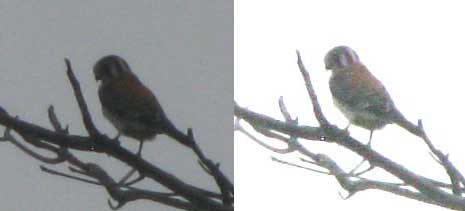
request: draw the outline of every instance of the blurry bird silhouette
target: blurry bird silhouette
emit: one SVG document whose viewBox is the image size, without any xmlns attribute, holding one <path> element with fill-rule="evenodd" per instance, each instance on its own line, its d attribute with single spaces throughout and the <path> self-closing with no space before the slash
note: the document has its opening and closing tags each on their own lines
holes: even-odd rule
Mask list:
<svg viewBox="0 0 465 211">
<path fill-rule="evenodd" d="M 110 55 L 102 58 L 94 65 L 93 70 L 96 80 L 101 82 L 98 92 L 104 116 L 113 124 L 118 131 L 118 138 L 120 134 L 139 140 L 140 144 L 137 154 L 140 156 L 144 141 L 152 140 L 159 134 L 165 134 L 175 139 L 179 142 L 188 147 L 192 146 L 190 138 L 175 127 L 167 117 L 155 96 L 138 78 L 131 70 L 126 61 L 120 57 L 115 55 Z"/>
</svg>

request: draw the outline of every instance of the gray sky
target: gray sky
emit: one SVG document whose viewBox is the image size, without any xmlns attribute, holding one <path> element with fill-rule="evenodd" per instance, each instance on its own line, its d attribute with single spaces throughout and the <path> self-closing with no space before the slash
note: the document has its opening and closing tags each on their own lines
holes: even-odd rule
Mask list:
<svg viewBox="0 0 465 211">
<path fill-rule="evenodd" d="M 102 131 L 114 137 L 116 130 L 103 118 L 96 92 L 97 86 L 91 71 L 94 61 L 107 54 L 118 54 L 125 58 L 138 76 L 157 96 L 169 117 L 181 130 L 192 126 L 198 142 L 210 158 L 221 163 L 222 170 L 233 180 L 233 144 L 231 119 L 233 92 L 233 1 L 226 0 L 218 1 L 117 1 L 113 0 L 99 1 L 35 1 L 17 1 L 1 0 L 0 5 L 0 99 L 1 104 L 8 112 L 21 118 L 49 128 L 46 109 L 52 103 L 62 123 L 69 124 L 71 133 L 84 135 L 85 131 L 80 119 L 80 114 L 66 77 L 63 58 L 67 56 L 71 60 L 96 124 Z M 102 188 L 47 174 L 39 171 L 39 162 L 26 155 L 10 144 L 0 142 L 0 165 L 2 169 L 0 184 L 0 210 L 107 210 L 108 194 Z M 159 136 L 156 141 L 144 145 L 143 157 L 188 182 L 209 189 L 216 188 L 214 182 L 198 167 L 194 154 L 164 136 Z M 85 161 L 99 163 L 110 173 L 119 177 L 126 173 L 128 168 L 103 155 L 80 153 Z M 126 204 L 123 210 L 152 210 L 159 205 L 144 201 Z M 125 138 L 123 142 L 126 147 L 137 151 L 137 142 Z M 140 185 L 158 190 L 163 189 L 148 182 Z M 66 171 L 66 165 L 49 167 Z M 158 210 L 173 210 L 162 205 Z"/>
</svg>

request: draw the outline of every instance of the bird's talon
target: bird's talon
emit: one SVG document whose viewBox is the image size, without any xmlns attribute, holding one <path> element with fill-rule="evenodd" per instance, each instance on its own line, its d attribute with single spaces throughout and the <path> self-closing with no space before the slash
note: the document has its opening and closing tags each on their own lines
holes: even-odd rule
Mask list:
<svg viewBox="0 0 465 211">
<path fill-rule="evenodd" d="M 342 129 L 342 134 L 345 136 L 350 136 L 350 132 L 346 129 L 344 129 L 343 131 Z"/>
<path fill-rule="evenodd" d="M 120 138 L 121 134 L 119 131 L 117 134 L 112 140 L 118 140 Z"/>
</svg>

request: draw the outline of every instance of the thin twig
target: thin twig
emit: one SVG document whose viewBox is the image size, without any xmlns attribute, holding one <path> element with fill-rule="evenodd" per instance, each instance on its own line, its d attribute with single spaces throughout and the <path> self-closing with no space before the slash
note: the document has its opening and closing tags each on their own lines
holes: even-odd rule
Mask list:
<svg viewBox="0 0 465 211">
<path fill-rule="evenodd" d="M 452 190 L 454 194 L 460 196 L 462 192 L 461 189 L 462 189 L 461 184 L 465 187 L 465 179 L 462 173 L 449 161 L 448 156 L 443 153 L 433 145 L 431 141 L 427 135 L 425 131 L 421 120 L 419 120 L 418 123 L 418 127 L 422 138 L 430 150 L 436 157 L 440 162 L 441 166 L 443 166 L 443 167 L 449 176 L 452 184 L 453 189 Z"/>
<path fill-rule="evenodd" d="M 267 144 L 254 136 L 237 123 L 236 128 L 236 130 L 244 134 L 251 139 L 263 147 L 276 153 L 285 154 L 295 151 L 295 149 L 292 149 L 288 147 L 281 149 L 282 148 L 277 148 Z M 256 130 L 263 134 L 269 137 L 273 135 L 269 135 L 274 133 L 266 133 L 270 131 L 265 130 L 259 131 L 261 130 Z M 283 137 L 283 139 L 277 139 L 283 141 L 287 139 Z M 288 143 L 288 141 L 284 141 L 287 143 Z"/>
<path fill-rule="evenodd" d="M 10 133 L 10 129 L 8 128 L 7 128 L 4 133 L 4 135 L 2 138 L 2 140 L 6 140 L 8 141 L 17 147 L 25 153 L 34 158 L 42 162 L 50 164 L 56 164 L 64 162 L 64 160 L 62 157 L 58 156 L 54 158 L 47 157 L 39 154 L 30 149 L 21 143 Z"/>
<path fill-rule="evenodd" d="M 318 102 L 316 93 L 315 92 L 311 83 L 310 76 L 303 63 L 301 59 L 300 51 L 296 50 L 297 58 L 298 58 L 297 63 L 299 67 L 299 69 L 302 75 L 305 82 L 305 86 L 312 103 L 313 107 L 314 113 L 320 125 L 320 126 L 324 126 L 329 125 L 328 121 L 324 116 Z"/>
<path fill-rule="evenodd" d="M 85 127 L 88 133 L 91 137 L 95 137 L 99 135 L 100 134 L 96 128 L 93 122 L 89 112 L 82 93 L 80 87 L 79 83 L 74 74 L 71 65 L 70 61 L 66 58 L 65 59 L 66 66 L 67 68 L 67 72 L 68 78 L 71 84 L 78 104 L 81 112 L 84 124 Z"/>
<path fill-rule="evenodd" d="M 272 161 L 273 161 L 283 164 L 295 167 L 300 168 L 311 171 L 322 174 L 331 175 L 329 172 L 319 170 L 303 166 L 292 163 L 282 160 L 281 160 L 277 158 L 272 156 Z"/>
<path fill-rule="evenodd" d="M 206 157 L 196 142 L 193 135 L 192 129 L 188 129 L 188 135 L 192 141 L 192 148 L 200 160 L 202 164 L 204 164 L 208 169 L 210 173 L 210 175 L 212 175 L 220 189 L 223 197 L 223 203 L 226 205 L 232 205 L 234 202 L 234 188 L 230 180 L 220 171 L 219 167 L 219 163 L 215 163 L 211 160 Z"/>
<path fill-rule="evenodd" d="M 50 174 L 55 175 L 61 176 L 72 179 L 80 181 L 85 183 L 97 185 L 101 185 L 100 183 L 95 181 L 82 178 L 67 174 L 51 169 L 41 165 L 40 168 L 43 171 Z"/>
</svg>

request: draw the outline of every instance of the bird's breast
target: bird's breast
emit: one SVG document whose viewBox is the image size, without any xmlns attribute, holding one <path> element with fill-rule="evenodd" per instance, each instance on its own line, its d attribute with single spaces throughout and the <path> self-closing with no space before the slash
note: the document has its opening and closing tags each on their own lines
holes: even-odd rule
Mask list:
<svg viewBox="0 0 465 211">
<path fill-rule="evenodd" d="M 102 106 L 102 111 L 104 116 L 109 120 L 120 133 L 126 136 L 142 141 L 151 140 L 155 138 L 155 136 L 159 133 L 152 127 L 148 127 L 148 126 L 136 121 L 132 121 L 127 119 L 125 119 L 111 112 L 103 107 Z"/>
<path fill-rule="evenodd" d="M 352 124 L 362 127 L 366 129 L 371 130 L 383 128 L 386 124 L 389 124 L 390 122 L 385 121 L 378 117 L 374 114 L 368 111 L 364 110 L 358 110 L 349 106 L 336 98 L 333 97 L 333 101 L 335 106 L 339 108 L 339 109 L 344 115 L 351 123 Z"/>
<path fill-rule="evenodd" d="M 107 110 L 103 105 L 102 107 L 102 112 L 105 118 L 107 118 L 114 126 L 118 131 L 122 131 L 126 127 L 124 121 L 116 115 Z"/>
</svg>

